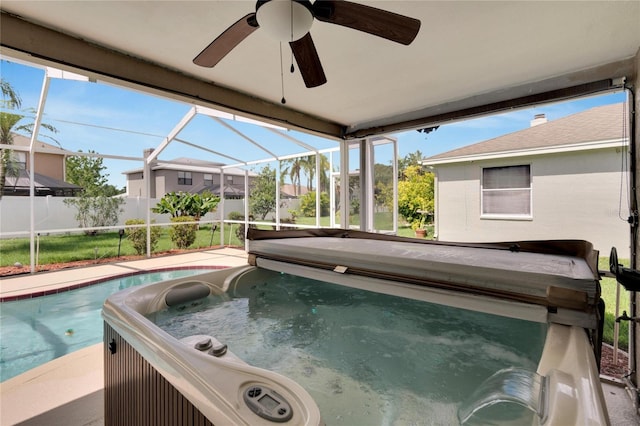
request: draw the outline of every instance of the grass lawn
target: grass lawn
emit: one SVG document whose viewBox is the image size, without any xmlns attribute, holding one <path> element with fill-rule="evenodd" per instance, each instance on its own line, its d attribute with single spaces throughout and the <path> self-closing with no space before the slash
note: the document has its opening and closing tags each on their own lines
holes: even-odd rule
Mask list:
<svg viewBox="0 0 640 426">
<path fill-rule="evenodd" d="M 601 297 L 605 303 L 605 321 L 603 334 L 603 338 L 606 343 L 613 344 L 615 317 L 616 289 L 617 285 L 616 279 L 610 278 L 601 278 L 601 289 L 602 293 Z M 629 325 L 628 321 L 621 321 L 619 324 L 619 346 L 621 349 L 628 350 Z M 622 311 L 626 310 L 628 313 L 630 304 L 629 293 L 620 285 L 620 302 L 619 315 L 622 315 Z M 609 270 L 609 258 L 600 257 L 598 268 L 601 270 Z M 630 261 L 626 259 L 619 259 L 619 262 L 628 267 Z"/>
<path fill-rule="evenodd" d="M 92 236 L 83 234 L 41 236 L 39 244 L 38 265 L 47 264 L 116 257 L 118 254 L 119 236 L 117 232 L 106 232 Z M 30 245 L 28 238 L 0 239 L 0 266 L 12 266 L 17 262 L 26 265 L 30 265 Z M 220 245 L 220 229 L 215 230 L 212 240 L 211 226 L 205 225 L 198 230 L 195 242 L 190 248 L 195 249 Z M 162 252 L 175 248 L 169 237 L 167 230 L 163 228 L 163 232 L 154 252 Z M 232 224 L 226 224 L 225 229 L 225 236 L 224 241 L 225 245 L 243 246 L 231 228 Z M 124 256 L 137 254 L 130 243 L 124 235 L 121 242 L 120 255 Z M 234 230 L 239 225 L 233 225 Z"/>
</svg>

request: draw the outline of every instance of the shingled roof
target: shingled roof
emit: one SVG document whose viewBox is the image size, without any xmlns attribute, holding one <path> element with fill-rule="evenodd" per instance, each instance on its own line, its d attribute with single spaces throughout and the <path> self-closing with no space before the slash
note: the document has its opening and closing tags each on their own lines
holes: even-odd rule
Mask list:
<svg viewBox="0 0 640 426">
<path fill-rule="evenodd" d="M 429 157 L 424 159 L 425 165 L 432 161 L 440 163 L 444 160 L 504 153 L 514 153 L 520 151 L 539 150 L 610 141 L 619 141 L 625 137 L 623 130 L 623 120 L 627 119 L 624 112 L 625 104 L 620 103 L 597 107 L 575 114 L 541 124 L 519 131 Z"/>
</svg>

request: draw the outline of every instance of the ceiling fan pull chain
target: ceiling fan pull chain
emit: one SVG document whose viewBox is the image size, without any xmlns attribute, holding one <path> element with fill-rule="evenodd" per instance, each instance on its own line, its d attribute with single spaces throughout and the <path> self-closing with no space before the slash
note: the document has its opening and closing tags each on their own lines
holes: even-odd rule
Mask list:
<svg viewBox="0 0 640 426">
<path fill-rule="evenodd" d="M 293 19 L 293 0 L 290 4 L 290 41 L 294 41 L 293 38 L 294 38 L 293 33 L 293 24 L 294 26 Z M 291 50 L 291 62 L 290 73 L 294 74 L 295 70 L 293 62 L 293 53 Z"/>
<path fill-rule="evenodd" d="M 281 89 L 282 95 L 281 102 L 282 104 L 286 104 L 286 100 L 284 94 L 284 78 L 283 65 L 282 46 L 282 42 L 279 43 L 280 53 L 280 57 L 281 77 Z"/>
</svg>

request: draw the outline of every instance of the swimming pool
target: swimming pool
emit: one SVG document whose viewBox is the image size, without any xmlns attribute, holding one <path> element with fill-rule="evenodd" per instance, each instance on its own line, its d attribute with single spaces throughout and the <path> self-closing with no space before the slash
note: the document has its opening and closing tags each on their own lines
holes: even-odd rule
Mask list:
<svg viewBox="0 0 640 426">
<path fill-rule="evenodd" d="M 100 313 L 105 299 L 113 293 L 128 288 L 175 278 L 184 277 L 207 272 L 203 269 L 186 269 L 145 273 L 121 277 L 79 289 L 41 297 L 0 303 L 0 381 L 4 381 L 35 367 L 72 352 L 100 342 L 103 337 L 103 325 Z"/>
</svg>

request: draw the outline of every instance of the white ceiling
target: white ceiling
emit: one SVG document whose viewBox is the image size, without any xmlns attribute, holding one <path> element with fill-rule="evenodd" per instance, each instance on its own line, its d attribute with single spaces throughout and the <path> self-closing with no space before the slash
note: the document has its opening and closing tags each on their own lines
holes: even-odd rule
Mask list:
<svg viewBox="0 0 640 426">
<path fill-rule="evenodd" d="M 287 45 L 283 45 L 285 107 L 280 104 L 282 93 L 279 43 L 258 29 L 212 69 L 199 67 L 192 63 L 193 58 L 218 35 L 242 16 L 255 10 L 255 3 L 251 1 L 28 1 L 2 0 L 1 9 L 28 22 L 85 40 L 84 46 L 98 45 L 152 63 L 159 68 L 207 82 L 194 93 L 178 78 L 157 78 L 130 74 L 125 65 L 113 70 L 104 58 L 92 60 L 93 52 L 74 54 L 72 46 L 47 46 L 47 40 L 31 27 L 5 25 L 11 17 L 3 13 L 1 40 L 4 55 L 66 63 L 71 69 L 102 73 L 156 89 L 168 86 L 173 96 L 199 97 L 206 104 L 264 119 L 339 137 L 364 129 L 365 133 L 381 133 L 401 127 L 419 127 L 440 114 L 484 105 L 606 78 L 618 78 L 633 71 L 632 60 L 640 47 L 640 1 L 539 2 L 449 1 L 368 1 L 363 3 L 419 19 L 423 23 L 416 39 L 409 47 L 336 25 L 315 21 L 311 30 L 328 82 L 320 87 L 306 89 L 299 74 L 288 73 L 291 55 Z M 315 124 L 314 120 L 337 125 L 338 132 Z M 205 87 L 230 88 L 231 92 L 209 92 Z"/>
</svg>

